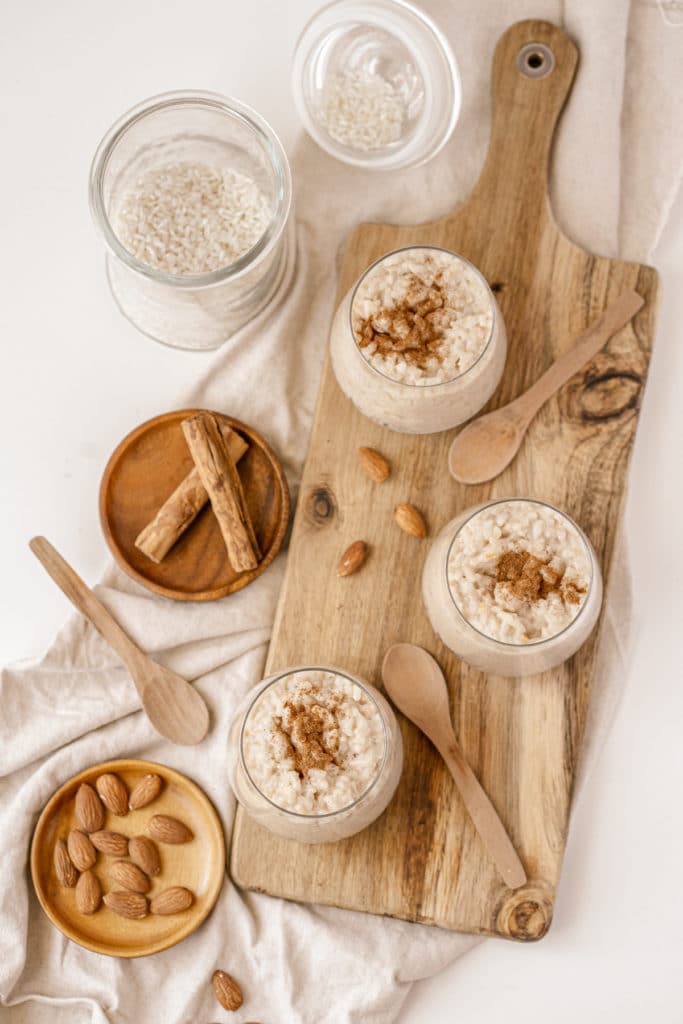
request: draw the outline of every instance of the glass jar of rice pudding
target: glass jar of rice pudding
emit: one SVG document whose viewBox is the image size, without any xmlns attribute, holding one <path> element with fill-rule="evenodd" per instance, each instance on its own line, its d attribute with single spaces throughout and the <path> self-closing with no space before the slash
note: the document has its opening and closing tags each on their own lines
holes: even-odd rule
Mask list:
<svg viewBox="0 0 683 1024">
<path fill-rule="evenodd" d="M 483 275 L 466 259 L 446 249 L 430 246 L 417 246 L 395 250 L 373 263 L 344 297 L 334 317 L 330 344 L 332 365 L 339 385 L 363 415 L 383 426 L 404 433 L 426 434 L 447 430 L 473 417 L 485 404 L 498 386 L 504 367 L 507 348 L 506 331 L 498 305 Z"/>
<path fill-rule="evenodd" d="M 164 94 L 142 102 L 119 119 L 101 140 L 90 169 L 89 195 L 92 217 L 106 245 L 106 269 L 111 291 L 122 313 L 144 334 L 165 344 L 186 349 L 215 349 L 257 314 L 272 299 L 293 259 L 294 239 L 288 227 L 292 193 L 289 165 L 280 141 L 265 120 L 252 109 L 238 101 L 209 92 L 185 91 Z"/>
<path fill-rule="evenodd" d="M 229 731 L 229 779 L 238 801 L 261 826 L 281 836 L 306 843 L 323 843 L 348 837 L 367 827 L 386 809 L 398 785 L 403 761 L 402 739 L 394 713 L 385 699 L 375 688 L 354 675 L 335 669 L 315 667 L 289 669 L 265 679 L 256 689 L 249 692 L 239 706 Z"/>
<path fill-rule="evenodd" d="M 471 508 L 449 522 L 434 541 L 426 560 L 423 575 L 423 599 L 431 624 L 446 646 L 468 663 L 484 671 L 505 676 L 519 676 L 542 672 L 561 664 L 579 649 L 596 625 L 602 603 L 602 578 L 596 555 L 587 537 L 572 519 L 549 504 L 523 497 L 494 501 Z"/>
</svg>

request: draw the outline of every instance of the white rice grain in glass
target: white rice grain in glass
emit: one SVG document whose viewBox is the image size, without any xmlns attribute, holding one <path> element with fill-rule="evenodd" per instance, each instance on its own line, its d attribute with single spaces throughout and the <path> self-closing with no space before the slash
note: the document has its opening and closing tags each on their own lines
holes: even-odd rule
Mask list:
<svg viewBox="0 0 683 1024">
<path fill-rule="evenodd" d="M 92 216 L 107 246 L 106 267 L 111 291 L 122 313 L 143 333 L 157 341 L 174 347 L 199 350 L 217 348 L 268 304 L 283 279 L 293 247 L 288 226 L 291 203 L 291 178 L 287 158 L 277 137 L 265 120 L 243 103 L 216 94 L 200 91 L 167 93 L 142 102 L 119 119 L 101 141 L 91 165 L 89 195 Z M 176 274 L 148 265 L 130 252 L 116 233 L 117 216 L 130 193 L 144 177 L 161 168 L 193 162 L 253 179 L 270 204 L 270 218 L 265 230 L 248 251 L 227 266 L 199 274 Z"/>
</svg>

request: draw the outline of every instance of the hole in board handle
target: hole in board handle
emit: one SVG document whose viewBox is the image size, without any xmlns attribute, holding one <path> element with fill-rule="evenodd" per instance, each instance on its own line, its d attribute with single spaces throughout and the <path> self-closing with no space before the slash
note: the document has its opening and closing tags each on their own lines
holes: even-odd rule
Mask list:
<svg viewBox="0 0 683 1024">
<path fill-rule="evenodd" d="M 544 44 L 531 42 L 522 47 L 517 56 L 516 62 L 518 70 L 527 77 L 539 79 L 548 76 L 555 68 L 555 59 L 552 50 Z"/>
</svg>

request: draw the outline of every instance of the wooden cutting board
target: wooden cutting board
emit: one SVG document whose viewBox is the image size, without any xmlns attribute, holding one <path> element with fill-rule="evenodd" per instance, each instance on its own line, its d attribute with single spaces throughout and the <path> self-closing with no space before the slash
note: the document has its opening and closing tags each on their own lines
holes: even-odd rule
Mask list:
<svg viewBox="0 0 683 1024">
<path fill-rule="evenodd" d="M 556 671 L 516 680 L 487 675 L 461 664 L 436 638 L 423 611 L 419 581 L 428 545 L 401 532 L 392 521 L 393 506 L 407 500 L 425 511 L 432 536 L 459 511 L 491 497 L 519 495 L 548 500 L 573 515 L 592 540 L 608 581 L 622 509 L 628 464 L 651 351 L 659 283 L 654 269 L 588 254 L 563 235 L 553 218 L 547 195 L 548 164 L 555 124 L 572 85 L 578 57 L 574 43 L 559 29 L 545 22 L 527 21 L 512 26 L 498 42 L 493 65 L 494 114 L 490 150 L 481 176 L 470 198 L 450 216 L 420 226 L 360 225 L 347 241 L 339 285 L 339 300 L 371 261 L 395 247 L 424 243 L 442 245 L 463 254 L 484 272 L 501 306 L 511 342 L 503 381 L 490 406 L 507 403 L 528 387 L 625 288 L 635 288 L 647 301 L 635 321 L 617 334 L 584 372 L 575 376 L 535 419 L 517 458 L 497 480 L 483 486 L 460 486 L 447 475 L 447 452 L 455 432 L 419 437 L 392 433 L 363 418 L 339 390 L 328 361 L 325 367 L 268 663 L 269 672 L 301 663 L 339 665 L 379 684 L 382 655 L 394 641 L 412 641 L 429 649 L 443 667 L 450 687 L 454 726 L 465 753 L 500 814 L 524 862 L 530 882 L 513 893 L 500 880 L 468 818 L 444 766 L 427 741 L 401 716 L 406 761 L 398 793 L 386 813 L 362 834 L 340 843 L 308 847 L 275 838 L 238 812 L 232 843 L 231 872 L 238 885 L 282 897 L 388 915 L 456 930 L 527 940 L 543 937 L 550 924 L 564 850 L 577 759 L 593 682 L 599 629 L 574 658 Z M 388 482 L 374 485 L 360 470 L 356 450 L 361 445 L 376 447 L 390 459 L 394 470 Z M 341 551 L 359 537 L 371 545 L 370 558 L 359 574 L 342 580 L 333 571 Z"/>
</svg>

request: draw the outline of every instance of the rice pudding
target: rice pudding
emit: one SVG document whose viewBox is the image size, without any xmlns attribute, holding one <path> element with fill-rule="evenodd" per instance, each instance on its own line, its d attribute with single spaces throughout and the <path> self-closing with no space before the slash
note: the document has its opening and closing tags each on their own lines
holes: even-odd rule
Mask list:
<svg viewBox="0 0 683 1024">
<path fill-rule="evenodd" d="M 334 319 L 331 337 L 331 360 L 339 385 L 363 414 L 389 428 L 408 433 L 429 433 L 447 429 L 467 420 L 485 404 L 499 383 L 506 357 L 506 335 L 500 311 L 484 278 L 467 260 L 445 249 L 423 246 L 396 250 L 372 264 L 341 302 Z"/>
<path fill-rule="evenodd" d="M 316 668 L 292 670 L 264 681 L 256 697 L 251 692 L 238 710 L 230 732 L 230 776 L 237 798 L 259 823 L 282 836 L 308 842 L 330 841 L 356 833 L 383 812 L 396 789 L 402 765 L 402 744 L 395 717 L 382 695 L 359 679 L 333 670 Z"/>
<path fill-rule="evenodd" d="M 547 504 L 529 499 L 509 499 L 481 505 L 452 520 L 437 537 L 427 557 L 423 577 L 423 596 L 430 622 L 445 644 L 466 661 L 483 670 L 503 675 L 524 675 L 545 670 L 563 662 L 581 646 L 595 626 L 601 606 L 602 582 L 595 554 L 585 535 L 569 517 Z"/>
</svg>

